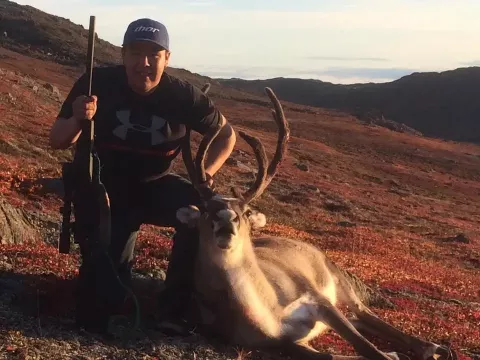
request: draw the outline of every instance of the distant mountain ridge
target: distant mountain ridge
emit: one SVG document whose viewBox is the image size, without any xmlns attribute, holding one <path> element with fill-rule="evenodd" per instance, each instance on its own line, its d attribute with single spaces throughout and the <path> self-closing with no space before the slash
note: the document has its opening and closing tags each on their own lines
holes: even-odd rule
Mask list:
<svg viewBox="0 0 480 360">
<path fill-rule="evenodd" d="M 480 143 L 480 67 L 468 67 L 438 73 L 434 72 L 414 73 L 388 83 L 378 83 L 340 85 L 314 80 L 279 78 L 264 80 L 216 79 L 221 83 L 241 90 L 259 93 L 266 85 L 274 88 L 280 99 L 302 104 L 338 110 L 346 111 L 360 118 L 364 117 L 368 113 L 375 112 L 398 123 L 402 123 L 419 131 L 428 136 L 457 141 L 464 141 Z"/>
</svg>

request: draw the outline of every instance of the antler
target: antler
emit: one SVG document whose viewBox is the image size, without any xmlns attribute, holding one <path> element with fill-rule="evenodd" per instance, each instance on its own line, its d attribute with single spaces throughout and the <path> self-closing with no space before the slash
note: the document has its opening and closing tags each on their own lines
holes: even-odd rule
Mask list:
<svg viewBox="0 0 480 360">
<path fill-rule="evenodd" d="M 206 94 L 207 94 L 211 86 L 211 84 L 210 83 L 206 83 L 202 88 L 201 90 Z"/>
<path fill-rule="evenodd" d="M 199 146 L 196 158 L 194 163 L 191 151 L 190 142 L 190 137 L 191 131 L 190 127 L 187 127 L 185 137 L 182 146 L 182 155 L 190 180 L 203 198 L 211 198 L 214 194 L 213 190 L 205 187 L 199 187 L 207 181 L 204 165 L 205 156 L 211 144 L 220 131 L 222 126 L 218 126 L 204 136 Z M 202 88 L 202 92 L 208 93 L 211 84 L 207 83 Z"/>
<path fill-rule="evenodd" d="M 187 127 L 185 137 L 182 144 L 182 157 L 190 180 L 194 185 L 195 183 L 195 168 L 191 151 L 190 142 L 190 129 L 191 128 Z"/>
<path fill-rule="evenodd" d="M 186 134 L 182 146 L 182 157 L 189 177 L 191 181 L 194 185 L 196 181 L 195 168 L 191 151 L 190 144 L 190 138 L 191 130 L 188 126 L 186 129 Z M 210 88 L 210 83 L 206 83 L 201 90 L 204 94 L 207 94 Z"/>
<path fill-rule="evenodd" d="M 190 129 L 187 130 L 186 136 L 182 145 L 182 149 L 183 159 L 185 163 L 189 177 L 194 186 L 203 198 L 208 199 L 214 196 L 215 194 L 213 190 L 207 187 L 200 187 L 207 182 L 207 178 L 204 165 L 206 154 L 211 144 L 222 128 L 220 125 L 205 134 L 199 146 L 196 157 L 194 162 L 192 157 L 190 145 Z"/>
<path fill-rule="evenodd" d="M 236 197 L 241 198 L 244 205 L 248 204 L 260 196 L 268 186 L 276 174 L 278 168 L 284 157 L 290 136 L 290 130 L 284 114 L 283 109 L 278 99 L 271 88 L 266 87 L 265 90 L 273 104 L 272 114 L 279 130 L 276 151 L 266 171 L 267 156 L 263 147 L 259 140 L 248 135 L 241 131 L 239 133 L 246 142 L 253 148 L 259 168 L 255 181 L 251 188 L 247 190 L 243 195 L 237 189 L 233 188 L 232 191 Z"/>
<path fill-rule="evenodd" d="M 249 135 L 242 131 L 239 131 L 239 135 L 252 147 L 258 164 L 258 170 L 255 182 L 252 187 L 242 194 L 237 188 L 232 188 L 234 195 L 240 199 L 244 205 L 248 204 L 260 196 L 268 186 L 274 177 L 285 154 L 290 135 L 290 130 L 284 114 L 283 109 L 278 99 L 274 93 L 270 88 L 266 87 L 265 90 L 273 104 L 272 115 L 279 129 L 277 144 L 275 153 L 269 165 L 267 157 L 264 147 L 258 138 Z M 222 126 L 218 126 L 204 136 L 199 146 L 196 158 L 194 162 L 191 152 L 190 143 L 190 128 L 187 128 L 186 136 L 182 145 L 182 153 L 184 162 L 190 179 L 203 198 L 211 198 L 215 194 L 213 190 L 207 187 L 198 186 L 207 182 L 204 166 L 205 156 L 211 144 L 220 131 Z M 206 94 L 210 88 L 210 84 L 208 82 L 201 90 Z"/>
</svg>

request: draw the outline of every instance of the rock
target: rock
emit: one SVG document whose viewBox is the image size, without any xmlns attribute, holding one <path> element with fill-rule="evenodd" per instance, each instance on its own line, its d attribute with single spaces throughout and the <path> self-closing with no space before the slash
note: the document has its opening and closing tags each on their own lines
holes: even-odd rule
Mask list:
<svg viewBox="0 0 480 360">
<path fill-rule="evenodd" d="M 317 186 L 310 184 L 305 184 L 307 185 L 303 185 L 303 186 L 306 190 L 311 191 L 315 193 L 319 193 L 320 191 L 320 190 Z"/>
<path fill-rule="evenodd" d="M 238 161 L 237 166 L 239 168 L 248 172 L 255 174 L 258 171 L 253 169 L 247 165 L 243 164 L 242 162 Z"/>
<path fill-rule="evenodd" d="M 64 196 L 64 189 L 63 182 L 62 178 L 50 178 L 44 177 L 46 178 L 38 178 L 37 183 L 41 185 L 43 190 L 48 193 L 52 193 L 58 195 L 62 197 Z"/>
<path fill-rule="evenodd" d="M 347 221 L 341 221 L 336 223 L 338 224 L 336 225 L 343 227 L 355 227 L 356 225 L 357 224 Z"/>
<path fill-rule="evenodd" d="M 239 149 L 234 149 L 232 152 L 231 157 L 246 157 L 249 155 L 246 152 Z"/>
<path fill-rule="evenodd" d="M 400 187 L 400 183 L 396 180 L 395 179 L 391 179 L 387 182 L 391 183 L 389 184 L 396 187 Z"/>
<path fill-rule="evenodd" d="M 53 96 L 58 100 L 61 98 L 61 94 L 58 88 L 55 86 L 49 83 L 45 83 L 43 86 L 45 89 L 52 93 Z"/>
<path fill-rule="evenodd" d="M 285 195 L 279 195 L 278 200 L 285 203 L 294 204 L 299 204 L 306 205 L 312 202 L 311 201 L 308 197 L 306 197 L 301 193 L 295 191 Z"/>
<path fill-rule="evenodd" d="M 55 86 L 53 86 L 53 85 L 49 83 L 46 83 L 42 86 L 49 91 L 53 92 L 55 88 Z"/>
<path fill-rule="evenodd" d="M 60 232 L 61 220 L 58 213 L 54 215 L 48 216 L 44 213 L 42 209 L 33 210 L 26 213 L 28 220 L 32 225 L 39 233 L 43 241 L 49 244 L 56 246 L 58 241 Z M 43 207 L 40 203 L 36 208 L 41 208 Z"/>
<path fill-rule="evenodd" d="M 326 200 L 324 203 L 324 208 L 329 211 L 334 212 L 339 212 L 346 211 L 350 210 L 350 206 L 347 204 L 342 202 L 338 202 L 330 200 Z"/>
<path fill-rule="evenodd" d="M 300 197 L 304 196 L 304 193 L 299 191 L 292 191 L 290 194 L 290 196 L 295 197 Z"/>
<path fill-rule="evenodd" d="M 444 239 L 444 242 L 451 242 L 462 243 L 467 244 L 471 242 L 469 238 L 467 238 L 465 234 L 461 233 L 460 233 L 455 236 L 451 237 L 448 237 Z"/>
<path fill-rule="evenodd" d="M 402 189 L 398 188 L 391 188 L 387 191 L 401 196 L 409 196 L 410 194 L 411 193 L 407 190 Z"/>
<path fill-rule="evenodd" d="M 11 155 L 18 155 L 22 153 L 22 150 L 14 143 L 10 141 L 2 139 L 0 139 L 0 152 L 4 154 Z"/>
<path fill-rule="evenodd" d="M 0 261 L 0 270 L 5 271 L 9 271 L 13 270 L 13 266 L 5 260 L 6 261 Z M 1 286 L 1 280 L 0 282 L 0 288 Z"/>
<path fill-rule="evenodd" d="M 421 132 L 402 123 L 398 123 L 398 122 L 385 118 L 383 114 L 377 110 L 370 110 L 365 113 L 357 113 L 355 114 L 358 119 L 365 124 L 373 126 L 379 126 L 384 127 L 393 131 L 412 134 L 418 136 L 424 136 Z"/>
<path fill-rule="evenodd" d="M 303 163 L 297 163 L 295 164 L 298 169 L 302 171 L 308 172 L 309 170 L 309 166 L 307 164 Z"/>
<path fill-rule="evenodd" d="M 166 280 L 166 273 L 164 270 L 160 269 L 156 269 L 152 271 L 152 278 L 162 282 Z"/>
<path fill-rule="evenodd" d="M 0 244 L 16 244 L 35 241 L 40 237 L 34 227 L 28 219 L 27 215 L 22 210 L 18 209 L 10 204 L 2 198 L 0 198 Z"/>
<path fill-rule="evenodd" d="M 226 164 L 232 166 L 238 166 L 240 162 L 236 159 L 230 157 L 226 160 Z"/>
</svg>

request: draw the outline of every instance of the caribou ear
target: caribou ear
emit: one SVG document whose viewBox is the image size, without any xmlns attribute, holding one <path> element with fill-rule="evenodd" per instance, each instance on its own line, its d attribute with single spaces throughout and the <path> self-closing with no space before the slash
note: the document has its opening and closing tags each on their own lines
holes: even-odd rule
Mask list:
<svg viewBox="0 0 480 360">
<path fill-rule="evenodd" d="M 191 205 L 190 206 L 181 208 L 177 210 L 176 215 L 177 219 L 182 223 L 188 225 L 188 227 L 192 227 L 196 226 L 198 218 L 199 218 L 201 214 L 199 209 L 195 206 Z"/>
<path fill-rule="evenodd" d="M 253 229 L 263 228 L 266 224 L 266 217 L 263 213 L 256 211 L 251 210 L 248 219 Z"/>
</svg>

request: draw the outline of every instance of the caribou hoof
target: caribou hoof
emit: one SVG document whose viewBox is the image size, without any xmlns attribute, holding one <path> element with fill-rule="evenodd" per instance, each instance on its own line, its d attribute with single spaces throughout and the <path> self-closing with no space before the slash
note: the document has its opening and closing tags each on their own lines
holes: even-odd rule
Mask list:
<svg viewBox="0 0 480 360">
<path fill-rule="evenodd" d="M 432 344 L 424 353 L 422 357 L 423 360 L 456 360 L 458 359 L 457 355 L 454 350 L 451 349 L 445 346 Z"/>
<path fill-rule="evenodd" d="M 391 359 L 394 360 L 412 360 L 409 357 L 403 354 L 396 352 L 389 352 L 385 354 Z"/>
</svg>

